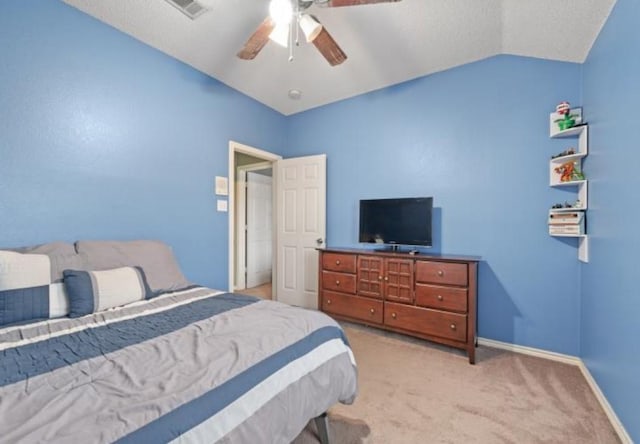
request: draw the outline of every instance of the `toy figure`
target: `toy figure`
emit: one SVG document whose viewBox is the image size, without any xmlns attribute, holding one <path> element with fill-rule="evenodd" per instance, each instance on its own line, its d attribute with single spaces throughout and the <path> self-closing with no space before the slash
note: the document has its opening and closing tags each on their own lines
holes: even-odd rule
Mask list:
<svg viewBox="0 0 640 444">
<path fill-rule="evenodd" d="M 551 157 L 553 159 L 561 157 L 566 156 L 572 155 L 576 153 L 575 148 L 571 147 L 573 148 L 568 148 L 568 149 L 558 154 Z"/>
<path fill-rule="evenodd" d="M 584 174 L 581 172 L 577 162 L 567 162 L 554 169 L 555 172 L 561 175 L 560 182 L 567 182 L 584 180 L 585 178 Z"/>
<path fill-rule="evenodd" d="M 556 112 L 557 114 L 564 117 L 561 119 L 555 120 L 555 123 L 557 123 L 560 130 L 565 130 L 570 128 L 575 125 L 575 119 L 571 115 L 570 110 L 570 106 L 569 102 L 562 102 L 556 106 Z"/>
<path fill-rule="evenodd" d="M 567 162 L 557 167 L 556 167 L 554 171 L 559 174 L 561 174 L 560 181 L 563 182 L 568 182 L 572 180 L 573 173 L 574 169 L 574 162 Z"/>
</svg>

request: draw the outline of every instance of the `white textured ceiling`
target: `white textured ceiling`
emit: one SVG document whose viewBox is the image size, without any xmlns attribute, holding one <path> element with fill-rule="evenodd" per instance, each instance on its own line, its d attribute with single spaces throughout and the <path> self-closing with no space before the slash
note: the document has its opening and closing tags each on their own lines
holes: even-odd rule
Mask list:
<svg viewBox="0 0 640 444">
<path fill-rule="evenodd" d="M 198 0 L 211 10 L 193 21 L 163 0 L 63 0 L 69 4 L 250 96 L 285 115 L 291 114 L 498 54 L 512 54 L 572 62 L 583 62 L 614 5 L 616 0 L 403 0 L 397 3 L 331 8 L 312 7 L 309 11 L 319 19 L 349 57 L 343 64 L 332 68 L 311 43 L 302 42 L 295 50 L 293 62 L 288 62 L 288 50 L 269 42 L 253 61 L 240 60 L 235 55 L 268 13 L 269 0 Z M 287 96 L 290 89 L 302 90 L 301 100 L 292 100 Z"/>
</svg>

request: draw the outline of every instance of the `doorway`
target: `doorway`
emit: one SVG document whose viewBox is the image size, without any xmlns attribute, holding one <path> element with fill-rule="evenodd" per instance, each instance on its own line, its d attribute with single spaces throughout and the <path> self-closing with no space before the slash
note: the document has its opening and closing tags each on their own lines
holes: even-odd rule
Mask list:
<svg viewBox="0 0 640 444">
<path fill-rule="evenodd" d="M 280 301 L 291 305 L 314 309 L 318 309 L 318 247 L 324 247 L 326 235 L 326 155 L 322 154 L 284 159 L 278 155 L 230 141 L 229 148 L 229 291 L 255 295 Z M 252 198 L 241 187 L 238 191 L 238 178 L 244 177 L 247 184 L 260 182 L 259 172 L 270 168 L 272 172 L 270 216 L 271 230 L 271 284 L 265 283 L 246 289 L 249 277 L 246 259 L 239 260 L 248 243 L 254 243 L 263 258 L 269 253 L 263 234 L 255 233 L 255 237 L 247 236 L 249 223 L 239 223 L 240 215 L 236 208 L 244 208 L 245 216 L 251 211 L 246 201 Z M 265 218 L 269 218 L 269 210 L 258 211 L 262 216 L 257 218 L 258 228 L 269 232 Z M 259 257 L 256 262 L 257 276 L 261 275 L 260 269 L 268 276 L 269 269 Z M 242 158 L 247 160 L 247 165 L 236 165 L 236 161 L 243 163 Z M 257 193 L 266 192 L 266 185 L 262 184 L 262 190 Z"/>
<path fill-rule="evenodd" d="M 274 292 L 276 269 L 274 242 L 275 242 L 273 164 L 281 156 L 234 142 L 230 142 L 229 159 L 229 209 L 230 213 L 229 228 L 229 291 L 257 296 L 266 299 L 271 299 Z"/>
</svg>

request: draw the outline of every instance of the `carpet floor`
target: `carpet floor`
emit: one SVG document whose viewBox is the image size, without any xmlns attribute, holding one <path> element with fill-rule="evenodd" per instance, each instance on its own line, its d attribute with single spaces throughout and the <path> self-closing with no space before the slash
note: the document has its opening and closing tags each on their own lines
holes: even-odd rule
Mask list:
<svg viewBox="0 0 640 444">
<path fill-rule="evenodd" d="M 476 365 L 470 365 L 462 352 L 403 336 L 345 323 L 345 329 L 358 363 L 359 393 L 353 406 L 337 405 L 329 411 L 331 444 L 495 443 L 619 443 L 618 437 L 579 369 L 575 366 L 482 346 L 477 349 Z M 319 443 L 313 420 L 293 444 L 314 444 Z"/>
</svg>

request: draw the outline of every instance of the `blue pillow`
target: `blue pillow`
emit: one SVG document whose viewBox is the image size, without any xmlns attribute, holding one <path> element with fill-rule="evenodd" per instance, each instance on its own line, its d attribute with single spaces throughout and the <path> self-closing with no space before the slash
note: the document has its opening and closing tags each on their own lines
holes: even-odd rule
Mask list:
<svg viewBox="0 0 640 444">
<path fill-rule="evenodd" d="M 64 283 L 69 300 L 69 317 L 78 317 L 150 298 L 152 295 L 142 268 L 138 267 L 122 267 L 108 270 L 96 271 L 64 270 L 64 278 Z"/>
</svg>

